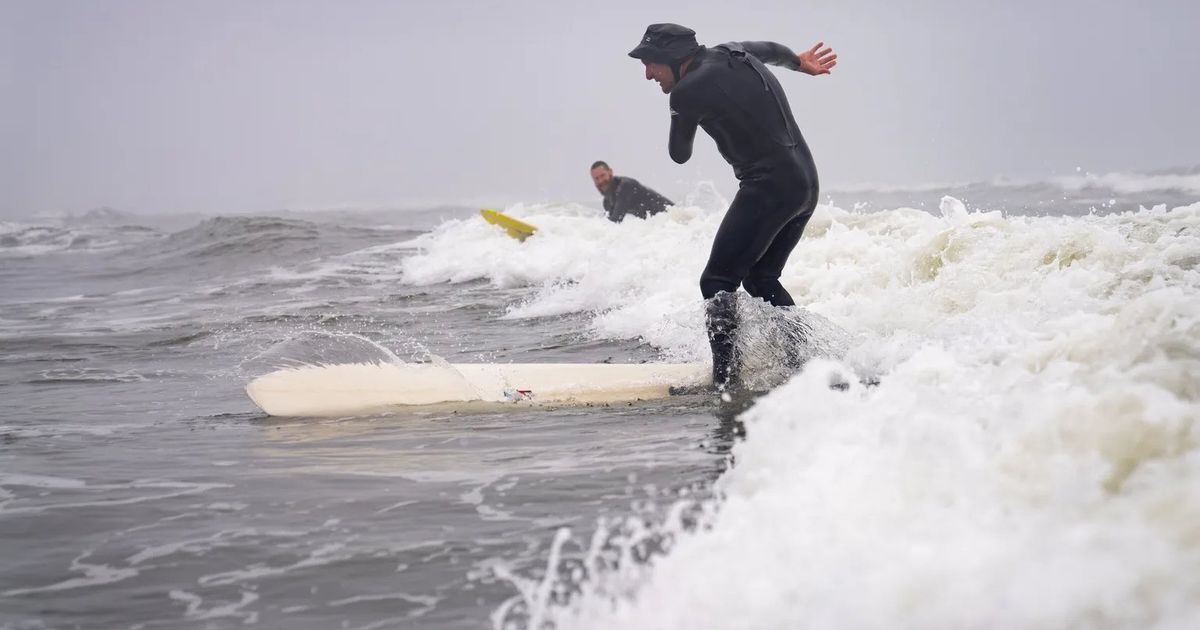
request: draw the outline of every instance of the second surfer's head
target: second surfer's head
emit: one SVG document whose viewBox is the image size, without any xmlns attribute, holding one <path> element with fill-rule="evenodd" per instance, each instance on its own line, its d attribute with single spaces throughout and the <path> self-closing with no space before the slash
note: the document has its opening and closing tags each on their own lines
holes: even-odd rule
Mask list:
<svg viewBox="0 0 1200 630">
<path fill-rule="evenodd" d="M 593 182 L 597 189 L 601 194 L 606 194 L 612 183 L 613 174 L 612 170 L 606 162 L 602 161 L 596 161 L 591 168 L 591 175 Z"/>
</svg>

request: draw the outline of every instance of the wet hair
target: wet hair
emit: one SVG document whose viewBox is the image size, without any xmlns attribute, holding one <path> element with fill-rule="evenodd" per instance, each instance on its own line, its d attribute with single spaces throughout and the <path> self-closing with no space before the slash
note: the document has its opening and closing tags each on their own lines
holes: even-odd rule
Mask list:
<svg viewBox="0 0 1200 630">
<path fill-rule="evenodd" d="M 599 160 L 592 164 L 589 170 L 593 170 L 597 168 L 602 167 L 606 169 L 611 170 L 611 168 L 605 161 Z"/>
</svg>

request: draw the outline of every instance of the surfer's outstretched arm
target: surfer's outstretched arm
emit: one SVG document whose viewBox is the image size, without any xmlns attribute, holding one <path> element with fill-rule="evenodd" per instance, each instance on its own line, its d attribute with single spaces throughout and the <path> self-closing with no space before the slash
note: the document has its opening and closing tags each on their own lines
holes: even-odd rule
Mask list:
<svg viewBox="0 0 1200 630">
<path fill-rule="evenodd" d="M 824 42 L 819 42 L 813 47 L 798 54 L 793 51 L 788 47 L 774 42 L 764 41 L 750 41 L 739 43 L 746 51 L 764 63 L 784 67 L 815 76 L 830 73 L 837 61 L 837 56 L 830 47 L 825 47 Z"/>
</svg>

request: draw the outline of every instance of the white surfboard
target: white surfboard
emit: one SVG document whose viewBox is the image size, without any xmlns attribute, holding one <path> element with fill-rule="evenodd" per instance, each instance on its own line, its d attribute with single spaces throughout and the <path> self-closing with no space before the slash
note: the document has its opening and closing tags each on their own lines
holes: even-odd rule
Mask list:
<svg viewBox="0 0 1200 630">
<path fill-rule="evenodd" d="M 246 388 L 248 395 L 265 413 L 275 416 L 336 416 L 362 414 L 402 406 L 476 402 L 544 404 L 576 404 L 619 402 L 667 397 L 672 387 L 693 387 L 707 384 L 711 379 L 709 365 L 700 363 L 666 364 L 443 364 L 346 364 L 305 366 L 281 369 L 254 379 Z"/>
</svg>

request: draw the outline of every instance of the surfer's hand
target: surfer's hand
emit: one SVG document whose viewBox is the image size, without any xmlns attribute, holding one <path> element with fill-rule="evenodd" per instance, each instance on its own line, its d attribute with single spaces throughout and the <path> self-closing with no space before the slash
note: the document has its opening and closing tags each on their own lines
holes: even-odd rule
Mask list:
<svg viewBox="0 0 1200 630">
<path fill-rule="evenodd" d="M 836 64 L 837 56 L 830 47 L 822 48 L 825 43 L 819 42 L 810 49 L 798 54 L 797 59 L 799 66 L 798 71 L 815 76 L 825 74 L 830 74 L 831 70 Z"/>
</svg>

